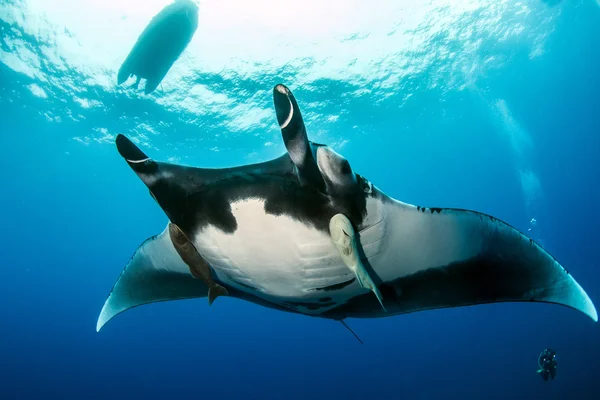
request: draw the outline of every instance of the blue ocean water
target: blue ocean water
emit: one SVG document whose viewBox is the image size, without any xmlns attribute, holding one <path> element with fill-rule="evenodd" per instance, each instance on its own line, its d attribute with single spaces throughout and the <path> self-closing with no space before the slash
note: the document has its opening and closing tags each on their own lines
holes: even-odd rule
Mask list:
<svg viewBox="0 0 600 400">
<path fill-rule="evenodd" d="M 400 398 L 405 399 L 598 399 L 600 345 L 598 325 L 579 312 L 560 306 L 535 303 L 507 303 L 429 311 L 380 319 L 357 319 L 347 321 L 366 344 L 361 345 L 339 323 L 267 309 L 232 298 L 220 298 L 209 308 L 204 299 L 151 304 L 122 313 L 96 334 L 96 319 L 112 286 L 139 243 L 163 230 L 168 219 L 116 151 L 114 137 L 124 133 L 155 158 L 205 167 L 223 167 L 267 160 L 285 152 L 272 106 L 272 86 L 282 82 L 292 89 L 302 109 L 310 139 L 328 144 L 348 159 L 354 169 L 393 197 L 412 204 L 473 209 L 496 216 L 537 240 L 570 271 L 596 304 L 600 304 L 599 239 L 600 107 L 600 3 L 594 0 L 552 1 L 307 1 L 297 3 L 237 0 L 200 2 L 199 28 L 193 40 L 155 93 L 145 95 L 125 85 L 116 87 L 116 71 L 144 26 L 169 0 L 130 2 L 82 0 L 0 0 L 0 164 L 2 221 L 0 299 L 0 399 L 242 399 Z M 538 353 L 548 346 L 558 350 L 558 379 L 544 383 L 536 373 Z"/>
</svg>

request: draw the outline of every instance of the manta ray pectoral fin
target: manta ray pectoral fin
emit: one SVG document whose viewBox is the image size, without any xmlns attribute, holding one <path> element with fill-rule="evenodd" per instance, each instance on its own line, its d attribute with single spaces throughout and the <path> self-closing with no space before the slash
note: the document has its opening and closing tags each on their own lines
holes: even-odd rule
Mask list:
<svg viewBox="0 0 600 400">
<path fill-rule="evenodd" d="M 395 301 L 388 302 L 387 313 L 382 313 L 371 295 L 364 293 L 356 296 L 327 316 L 340 318 L 375 317 L 444 308 L 504 302 L 539 302 L 559 304 L 579 311 L 590 317 L 595 322 L 599 321 L 597 311 L 591 299 L 570 273 L 540 245 L 513 227 L 492 216 L 468 210 L 416 207 L 390 199 L 385 205 L 387 249 L 379 254 L 384 256 L 384 262 L 380 261 L 373 267 L 384 283 L 379 287 L 385 294 L 384 287 L 390 291 L 386 299 L 396 294 Z M 407 272 L 405 266 L 409 266 L 413 271 Z"/>
<path fill-rule="evenodd" d="M 372 291 L 377 298 L 383 310 L 386 311 L 383 302 L 382 295 L 360 259 L 357 247 L 355 231 L 349 219 L 344 214 L 336 214 L 330 220 L 329 228 L 331 237 L 341 258 L 346 266 L 355 274 L 360 285 L 364 288 Z"/>
<path fill-rule="evenodd" d="M 134 307 L 155 302 L 205 297 L 209 294 L 207 286 L 201 281 L 193 277 L 188 268 L 181 259 L 172 244 L 166 229 L 161 234 L 146 240 L 137 250 L 121 274 L 105 302 L 97 322 L 97 332 L 101 329 L 106 323 L 117 315 Z"/>
<path fill-rule="evenodd" d="M 130 140 L 125 136 L 121 134 L 118 134 L 115 140 L 118 152 L 128 163 L 138 164 L 143 162 L 149 160 L 149 157 L 141 150 Z"/>
</svg>

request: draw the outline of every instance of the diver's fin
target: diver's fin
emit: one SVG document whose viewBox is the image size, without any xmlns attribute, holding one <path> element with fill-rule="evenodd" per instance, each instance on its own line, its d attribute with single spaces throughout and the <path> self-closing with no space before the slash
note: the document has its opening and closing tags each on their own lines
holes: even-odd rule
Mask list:
<svg viewBox="0 0 600 400">
<path fill-rule="evenodd" d="M 228 290 L 224 287 L 220 285 L 215 283 L 214 286 L 211 287 L 208 292 L 208 301 L 209 305 L 213 305 L 212 304 L 217 297 L 221 296 L 225 296 L 229 295 Z"/>
<path fill-rule="evenodd" d="M 360 338 L 347 324 L 344 320 L 340 320 L 341 324 L 349 331 L 353 334 L 356 339 L 361 343 L 359 344 L 364 344 L 362 340 Z"/>
<path fill-rule="evenodd" d="M 331 237 L 345 265 L 355 274 L 360 285 L 364 288 L 372 291 L 377 298 L 383 310 L 386 311 L 383 302 L 382 295 L 360 259 L 357 247 L 355 231 L 349 219 L 344 214 L 336 214 L 330 219 L 329 228 Z"/>
<path fill-rule="evenodd" d="M 204 297 L 208 296 L 208 287 L 201 281 L 191 275 L 188 267 L 181 259 L 172 244 L 167 229 L 160 234 L 151 238 L 142 243 L 122 272 L 105 302 L 98 319 L 96 328 L 97 332 L 111 319 L 122 312 L 137 306 L 150 303 L 163 301 Z"/>
</svg>

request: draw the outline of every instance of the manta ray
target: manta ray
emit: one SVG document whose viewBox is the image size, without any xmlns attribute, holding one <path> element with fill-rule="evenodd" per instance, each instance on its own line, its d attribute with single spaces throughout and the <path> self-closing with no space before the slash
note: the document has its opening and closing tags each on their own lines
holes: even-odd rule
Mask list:
<svg viewBox="0 0 600 400">
<path fill-rule="evenodd" d="M 139 85 L 141 78 L 145 79 L 144 93 L 149 94 L 156 89 L 172 66 L 190 42 L 198 26 L 198 6 L 190 0 L 176 0 L 171 4 L 167 5 L 156 15 L 152 19 L 140 36 L 118 71 L 117 84 L 120 85 L 132 76 L 136 76 L 135 89 Z"/>
<path fill-rule="evenodd" d="M 211 304 L 218 296 L 229 296 L 274 309 L 344 322 L 345 318 L 377 318 L 427 310 L 501 302 L 541 302 L 558 304 L 580 311 L 597 322 L 597 312 L 590 298 L 567 270 L 536 242 L 505 222 L 486 214 L 463 209 L 422 207 L 405 203 L 388 196 L 365 177 L 354 171 L 346 159 L 326 145 L 310 142 L 296 98 L 286 86 L 279 84 L 273 88 L 273 103 L 287 153 L 269 161 L 226 168 L 198 168 L 153 160 L 122 134 L 115 139 L 118 152 L 146 186 L 169 220 L 164 231 L 141 244 L 121 274 L 105 302 L 97 322 L 97 332 L 116 315 L 134 307 L 154 302 L 207 297 Z"/>
</svg>

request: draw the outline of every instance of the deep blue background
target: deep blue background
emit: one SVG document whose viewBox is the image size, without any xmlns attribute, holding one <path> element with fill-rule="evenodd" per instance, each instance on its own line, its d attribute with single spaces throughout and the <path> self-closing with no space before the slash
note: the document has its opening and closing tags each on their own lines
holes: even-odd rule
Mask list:
<svg viewBox="0 0 600 400">
<path fill-rule="evenodd" d="M 99 333 L 95 332 L 96 319 L 106 296 L 131 254 L 144 239 L 161 231 L 167 220 L 140 182 L 118 156 L 113 144 L 83 146 L 70 138 L 90 130 L 98 121 L 116 127 L 118 114 L 148 112 L 154 120 L 178 119 L 146 99 L 137 102 L 107 93 L 98 93 L 98 100 L 108 104 L 108 112 L 88 115 L 86 121 L 50 123 L 35 110 L 54 99 L 37 99 L 25 86 L 32 80 L 0 63 L 0 204 L 2 223 L 0 234 L 0 399 L 186 398 L 313 399 L 345 398 L 576 399 L 598 399 L 600 345 L 598 325 L 574 310 L 547 304 L 499 304 L 425 312 L 377 320 L 352 320 L 348 322 L 366 343 L 362 346 L 338 323 L 277 312 L 229 298 L 221 298 L 209 309 L 204 299 L 157 304 L 137 308 L 115 318 Z M 366 108 L 363 99 L 347 100 L 348 115 L 340 123 L 340 137 L 354 125 L 363 126 L 363 134 L 355 137 L 341 151 L 356 169 L 389 194 L 409 203 L 477 209 L 494 215 L 525 231 L 532 216 L 539 220 L 534 232 L 547 248 L 578 280 L 596 304 L 600 304 L 599 240 L 600 168 L 600 7 L 592 1 L 565 5 L 541 56 L 530 61 L 527 51 L 517 52 L 511 62 L 478 81 L 478 89 L 439 93 L 432 89 L 416 90 L 412 100 L 400 109 L 401 92 L 376 107 Z M 535 144 L 526 161 L 540 179 L 544 198 L 526 208 L 514 155 L 485 104 L 501 98 Z M 297 87 L 288 75 L 286 82 L 301 103 L 325 96 L 333 98 L 347 89 L 343 82 L 322 81 L 310 88 Z M 545 384 L 535 373 L 538 353 L 548 345 L 558 350 L 558 380 Z M 198 156 L 192 163 L 204 166 L 244 162 L 234 158 L 213 160 Z M 168 145 L 170 133 L 165 132 L 164 146 L 151 154 L 158 159 L 177 154 Z M 268 90 L 282 78 L 276 76 L 259 83 Z M 182 124 L 177 129 L 191 133 L 195 128 Z M 268 94 L 263 97 L 266 106 L 272 101 Z"/>
</svg>

